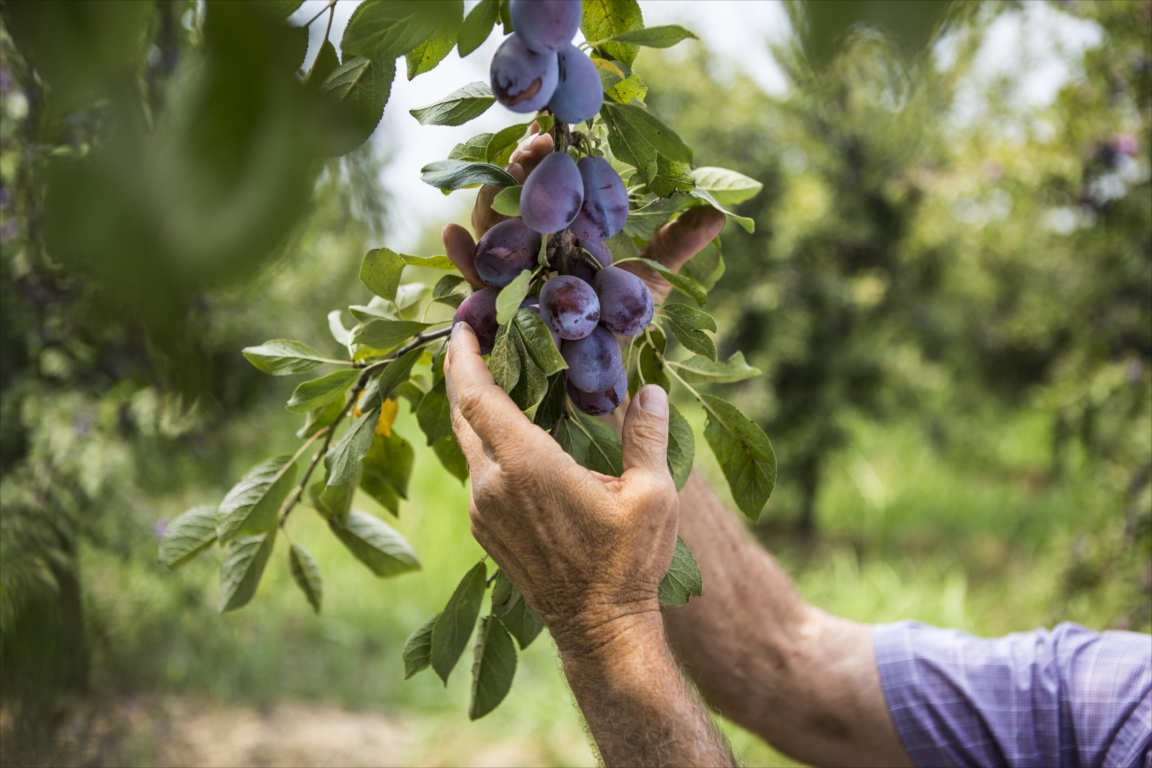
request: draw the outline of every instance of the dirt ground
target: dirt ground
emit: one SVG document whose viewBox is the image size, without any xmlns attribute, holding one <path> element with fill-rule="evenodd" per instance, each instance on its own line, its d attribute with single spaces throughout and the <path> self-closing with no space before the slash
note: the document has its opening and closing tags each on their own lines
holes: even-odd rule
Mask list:
<svg viewBox="0 0 1152 768">
<path fill-rule="evenodd" d="M 171 766 L 175 767 L 288 766 L 494 766 L 539 765 L 550 762 L 529 743 L 470 744 L 450 733 L 429 733 L 424 726 L 377 712 L 354 712 L 315 702 L 284 702 L 262 710 L 248 706 L 222 707 L 194 697 L 149 695 L 74 701 L 62 705 L 57 713 L 57 728 L 51 739 L 37 744 L 15 732 L 13 712 L 0 713 L 0 738 L 4 743 L 2 765 L 103 766 Z"/>
</svg>

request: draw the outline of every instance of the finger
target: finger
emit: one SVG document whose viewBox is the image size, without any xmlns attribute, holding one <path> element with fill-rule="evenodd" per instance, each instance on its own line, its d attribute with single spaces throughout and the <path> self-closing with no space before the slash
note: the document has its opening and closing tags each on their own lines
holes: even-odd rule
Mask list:
<svg viewBox="0 0 1152 768">
<path fill-rule="evenodd" d="M 543 134 L 535 137 L 522 153 L 518 161 L 524 169 L 526 175 L 530 175 L 537 165 L 553 151 L 554 141 L 551 135 Z"/>
<path fill-rule="evenodd" d="M 474 259 L 476 244 L 471 235 L 465 228 L 455 224 L 448 224 L 442 231 L 442 239 L 448 258 L 457 268 L 468 282 L 475 288 L 482 288 L 486 287 L 480 278 L 476 270 Z"/>
<path fill-rule="evenodd" d="M 668 425 L 668 404 L 667 393 L 657 385 L 647 385 L 640 390 L 629 406 L 622 431 L 624 478 L 631 472 L 638 472 L 654 476 L 670 475 L 667 465 Z"/>
<path fill-rule="evenodd" d="M 517 449 L 524 453 L 527 445 L 546 435 L 528 421 L 509 397 L 494 381 L 492 375 L 480 355 L 478 340 L 470 327 L 464 322 L 454 325 L 444 374 L 449 379 L 450 403 L 454 421 L 459 417 L 465 421 L 485 446 L 491 447 L 498 461 L 502 452 L 507 453 Z"/>
<path fill-rule="evenodd" d="M 700 252 L 720 233 L 725 223 L 725 215 L 707 205 L 688 210 L 676 220 L 662 227 L 647 245 L 642 254 L 646 258 L 651 259 L 674 271 L 679 271 L 683 264 Z M 672 288 L 667 281 L 649 267 L 637 262 L 630 262 L 620 266 L 642 278 L 652 291 L 656 302 L 662 302 Z"/>
</svg>

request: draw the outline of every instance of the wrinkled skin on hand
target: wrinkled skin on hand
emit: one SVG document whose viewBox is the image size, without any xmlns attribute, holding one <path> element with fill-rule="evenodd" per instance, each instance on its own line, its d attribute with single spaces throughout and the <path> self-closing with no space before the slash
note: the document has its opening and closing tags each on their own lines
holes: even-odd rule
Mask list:
<svg viewBox="0 0 1152 768">
<path fill-rule="evenodd" d="M 481 357 L 476 337 L 464 322 L 455 327 L 444 367 L 454 430 L 468 462 L 472 485 L 470 514 L 472 533 L 548 626 L 561 650 L 588 650 L 606 643 L 637 621 L 659 614 L 657 588 L 667 569 L 675 546 L 679 506 L 675 487 L 666 465 L 668 407 L 666 394 L 656 385 L 642 389 L 627 411 L 623 433 L 623 475 L 618 479 L 580 467 L 549 434 L 531 423 L 493 379 Z"/>
</svg>

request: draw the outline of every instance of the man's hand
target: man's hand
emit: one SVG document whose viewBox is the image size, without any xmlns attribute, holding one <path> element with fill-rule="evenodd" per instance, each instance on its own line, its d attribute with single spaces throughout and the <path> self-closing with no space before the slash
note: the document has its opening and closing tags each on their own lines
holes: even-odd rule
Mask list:
<svg viewBox="0 0 1152 768">
<path fill-rule="evenodd" d="M 460 322 L 454 330 L 444 369 L 454 429 L 469 466 L 472 482 L 470 513 L 474 536 L 543 619 L 562 651 L 590 652 L 641 625 L 660 624 L 657 590 L 671 560 L 676 538 L 678 505 L 675 487 L 666 465 L 668 404 L 666 394 L 657 386 L 644 387 L 628 410 L 623 429 L 623 475 L 616 479 L 580 467 L 546 432 L 531 423 L 493 379 L 479 353 L 477 338 L 466 324 Z"/>
</svg>

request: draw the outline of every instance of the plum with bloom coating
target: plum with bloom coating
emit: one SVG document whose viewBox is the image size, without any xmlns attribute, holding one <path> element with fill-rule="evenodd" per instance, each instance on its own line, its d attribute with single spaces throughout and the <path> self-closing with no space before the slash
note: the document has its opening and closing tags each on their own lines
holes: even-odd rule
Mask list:
<svg viewBox="0 0 1152 768">
<path fill-rule="evenodd" d="M 604 392 L 613 387 L 625 370 L 622 360 L 620 348 L 615 336 L 602 325 L 598 325 L 592 333 L 584 338 L 576 340 L 567 340 L 562 344 L 561 353 L 568 366 L 566 373 L 570 384 L 581 391 L 589 393 Z"/>
<path fill-rule="evenodd" d="M 553 95 L 558 81 L 558 65 L 555 53 L 536 53 L 528 49 L 516 35 L 511 35 L 499 47 L 493 57 L 490 68 L 490 80 L 492 91 L 500 103 L 516 113 L 531 113 L 544 108 Z"/>
<path fill-rule="evenodd" d="M 536 52 L 556 52 L 566 44 L 570 43 L 579 28 L 582 16 L 582 0 L 510 0 L 509 11 L 515 32 L 527 47 Z"/>
<path fill-rule="evenodd" d="M 597 272 L 593 284 L 600 298 L 601 306 L 601 323 L 616 335 L 631 336 L 637 334 L 647 326 L 653 317 L 654 307 L 652 295 L 646 284 L 638 276 L 617 267 L 607 267 Z"/>
<path fill-rule="evenodd" d="M 549 103 L 548 108 L 560 122 L 573 124 L 592 119 L 600 109 L 603 101 L 603 86 L 596 67 L 588 56 L 569 43 L 557 52 L 558 62 L 558 82 L 554 93 Z"/>
<path fill-rule="evenodd" d="M 617 380 L 614 386 L 603 392 L 585 393 L 575 387 L 569 382 L 567 388 L 568 395 L 578 409 L 589 415 L 601 415 L 612 412 L 622 403 L 627 393 L 627 374 L 622 374 Z"/>
<path fill-rule="evenodd" d="M 452 324 L 463 321 L 467 323 L 475 333 L 479 343 L 481 354 L 488 354 L 492 351 L 498 329 L 496 303 L 496 299 L 500 292 L 498 288 L 486 288 L 475 292 L 464 299 L 455 312 Z"/>
<path fill-rule="evenodd" d="M 502 287 L 508 284 L 525 269 L 531 269 L 536 265 L 541 242 L 540 234 L 527 227 L 520 218 L 512 218 L 497 224 L 487 231 L 477 245 L 474 261 L 478 275 L 485 284 L 496 287 Z"/>
<path fill-rule="evenodd" d="M 591 285 L 584 281 L 572 276 L 557 276 L 547 281 L 541 289 L 539 298 L 540 314 L 546 325 L 564 340 L 582 339 L 593 332 L 600 318 L 599 300 Z"/>
<path fill-rule="evenodd" d="M 612 237 L 622 230 L 627 220 L 629 207 L 627 190 L 620 176 L 605 159 L 596 157 L 583 157 L 577 165 L 582 179 L 583 199 L 581 210 L 570 226 L 571 232 L 582 240 L 598 241 L 602 242 Z"/>
<path fill-rule="evenodd" d="M 576 163 L 566 152 L 551 152 L 532 172 L 524 183 L 520 200 L 520 208 L 523 221 L 532 230 L 542 233 L 557 233 L 568 227 L 580 211 L 583 200 L 583 183 Z"/>
</svg>

